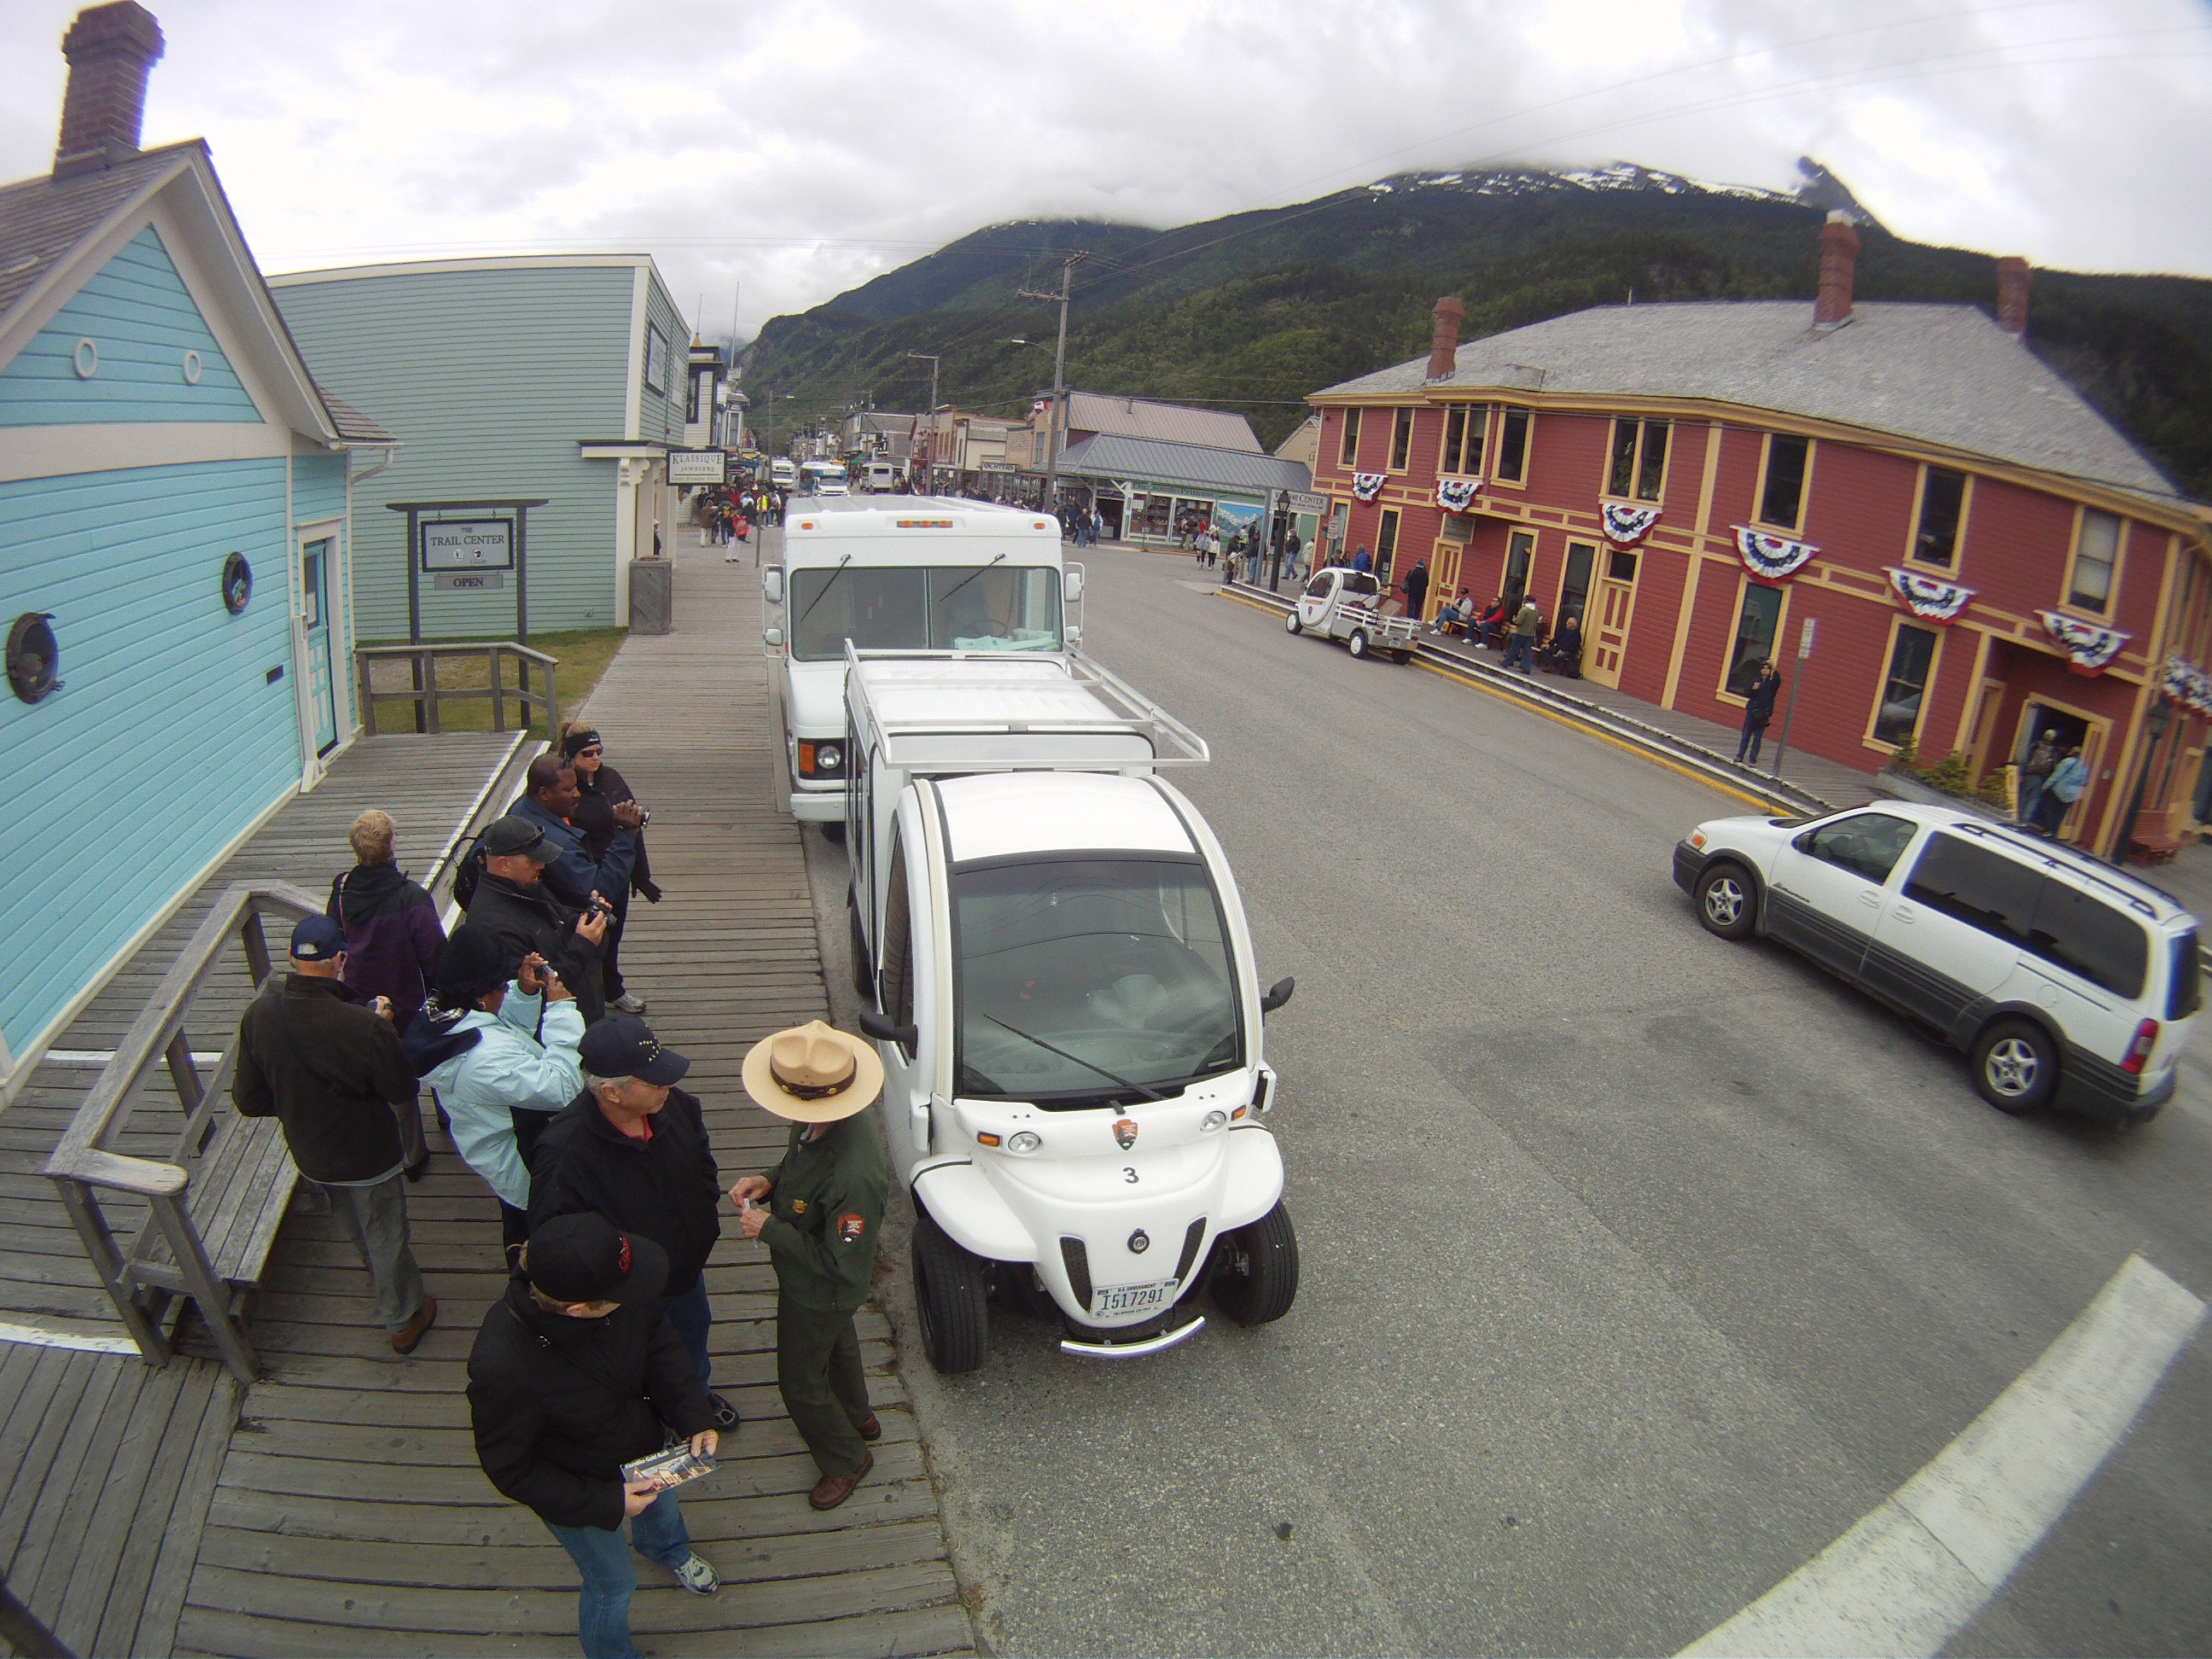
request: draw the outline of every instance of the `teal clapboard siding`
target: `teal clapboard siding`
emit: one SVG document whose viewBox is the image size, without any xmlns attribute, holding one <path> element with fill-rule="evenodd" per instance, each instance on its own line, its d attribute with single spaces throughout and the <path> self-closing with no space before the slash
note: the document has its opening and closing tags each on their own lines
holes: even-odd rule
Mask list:
<svg viewBox="0 0 2212 1659">
<path fill-rule="evenodd" d="M 407 556 L 404 515 L 384 509 L 388 501 L 546 497 L 528 520 L 529 626 L 538 632 L 627 623 L 615 614 L 616 463 L 579 459 L 579 440 L 623 436 L 634 267 L 626 264 L 417 271 L 287 283 L 273 290 L 281 312 L 320 381 L 374 415 L 403 441 L 393 465 L 356 492 L 352 546 L 357 638 L 404 639 L 407 630 Z M 515 598 L 511 572 L 501 591 L 441 594 L 422 577 L 422 620 L 426 638 L 514 636 Z"/>
<path fill-rule="evenodd" d="M 30 611 L 52 612 L 64 689 L 33 706 L 0 690 L 0 749 L 15 787 L 0 793 L 0 937 L 9 940 L 9 971 L 0 975 L 0 1030 L 17 1054 L 140 926 L 163 908 L 217 851 L 298 781 L 301 763 L 291 673 L 285 561 L 285 461 L 269 459 L 167 466 L 0 483 L 0 620 Z M 254 571 L 253 597 L 242 616 L 230 617 L 220 600 L 220 568 L 230 550 L 243 552 Z M 282 665 L 285 676 L 268 684 L 265 672 Z"/>
<path fill-rule="evenodd" d="M 349 458 L 343 453 L 299 456 L 293 460 L 292 511 L 295 528 L 314 526 L 295 538 L 301 540 L 328 538 L 332 542 L 331 616 L 335 647 L 333 671 L 337 726 L 342 737 L 358 726 L 356 690 L 350 665 L 351 621 L 343 579 L 349 536 L 346 523 Z"/>
<path fill-rule="evenodd" d="M 157 232 L 149 225 L 115 255 L 0 373 L 0 426 L 153 422 L 259 422 L 262 419 L 187 289 Z M 78 343 L 88 338 L 97 350 L 97 367 L 90 378 L 79 378 L 74 362 Z M 198 384 L 186 380 L 186 353 L 199 354 Z"/>
</svg>

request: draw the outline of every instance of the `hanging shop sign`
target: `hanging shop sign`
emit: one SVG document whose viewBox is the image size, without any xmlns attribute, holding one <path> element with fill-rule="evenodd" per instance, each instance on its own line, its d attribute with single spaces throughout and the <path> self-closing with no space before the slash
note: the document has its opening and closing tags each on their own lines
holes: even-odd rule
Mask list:
<svg viewBox="0 0 2212 1659">
<path fill-rule="evenodd" d="M 1438 478 L 1435 494 L 1436 504 L 1449 513 L 1458 514 L 1465 513 L 1474 499 L 1478 487 L 1475 480 L 1455 478 Z"/>
<path fill-rule="evenodd" d="M 1607 501 L 1600 503 L 1601 525 L 1606 538 L 1616 546 L 1627 547 L 1640 542 L 1649 532 L 1660 517 L 1660 509 L 1653 507 L 1640 507 Z"/>
<path fill-rule="evenodd" d="M 718 485 L 726 483 L 727 453 L 719 448 L 672 450 L 667 454 L 667 477 L 670 484 L 681 486 Z"/>
<path fill-rule="evenodd" d="M 1820 551 L 1815 545 L 1767 534 L 1746 526 L 1735 526 L 1735 544 L 1741 561 L 1754 580 L 1767 586 L 1780 586 L 1794 577 Z"/>
<path fill-rule="evenodd" d="M 2086 677 L 2098 676 L 2116 659 L 2130 635 L 2116 629 L 2087 623 L 2056 612 L 2043 611 L 2037 613 L 2049 635 L 2068 653 L 2069 672 Z"/>
<path fill-rule="evenodd" d="M 2166 697 L 2202 716 L 2212 718 L 2212 677 L 2182 658 L 2170 656 L 2166 664 L 2161 687 Z"/>
<path fill-rule="evenodd" d="M 1387 482 L 1388 474 L 1374 472 L 1355 472 L 1352 476 L 1352 491 L 1356 499 L 1363 502 L 1370 501 L 1377 497 Z"/>
<path fill-rule="evenodd" d="M 1960 615 L 1976 592 L 1960 585 L 1898 568 L 1884 567 L 1892 591 L 1899 602 L 1916 617 L 1947 626 Z"/>
<path fill-rule="evenodd" d="M 424 521 L 420 524 L 420 568 L 425 572 L 506 569 L 514 568 L 514 520 L 507 519 Z"/>
<path fill-rule="evenodd" d="M 1302 514 L 1322 514 L 1328 508 L 1328 498 L 1321 495 L 1300 492 L 1287 492 L 1285 501 L 1289 511 Z"/>
</svg>

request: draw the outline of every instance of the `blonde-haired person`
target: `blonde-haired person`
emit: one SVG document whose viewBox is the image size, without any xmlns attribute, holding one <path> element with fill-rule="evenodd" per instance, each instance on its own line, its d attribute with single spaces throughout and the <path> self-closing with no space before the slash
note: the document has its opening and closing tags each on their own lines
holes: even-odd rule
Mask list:
<svg viewBox="0 0 2212 1659">
<path fill-rule="evenodd" d="M 348 832 L 356 863 L 333 880 L 325 913 L 343 927 L 347 939 L 343 982 L 368 1000 L 381 994 L 391 1001 L 394 1027 L 404 1036 L 425 1002 L 447 939 L 435 907 L 426 890 L 407 878 L 398 864 L 396 824 L 389 813 L 372 808 L 360 814 Z M 419 1098 L 413 1104 L 395 1107 L 409 1180 L 420 1180 L 430 1156 L 422 1134 Z"/>
</svg>

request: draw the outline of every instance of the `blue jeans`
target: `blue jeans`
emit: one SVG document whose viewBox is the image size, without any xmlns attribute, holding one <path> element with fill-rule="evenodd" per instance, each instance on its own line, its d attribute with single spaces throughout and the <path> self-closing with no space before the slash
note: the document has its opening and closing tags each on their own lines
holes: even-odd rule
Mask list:
<svg viewBox="0 0 2212 1659">
<path fill-rule="evenodd" d="M 1747 716 L 1744 723 L 1735 758 L 1738 763 L 1756 766 L 1759 760 L 1765 725 L 1764 721 L 1754 722 Z"/>
<path fill-rule="evenodd" d="M 2032 825 L 2036 822 L 2038 811 L 2045 788 L 2045 780 L 2032 777 L 2023 779 L 2020 787 L 2019 804 L 2019 823 Z"/>
<path fill-rule="evenodd" d="M 579 1642 L 587 1659 L 635 1659 L 639 1653 L 630 1634 L 628 1615 L 636 1583 L 635 1567 L 629 1558 L 631 1548 L 672 1571 L 690 1559 L 692 1548 L 675 1492 L 665 1492 L 647 1509 L 629 1521 L 630 1536 L 626 1540 L 619 1526 L 614 1530 L 545 1524 L 574 1559 L 581 1577 L 579 1609 Z"/>
<path fill-rule="evenodd" d="M 709 1384 L 710 1365 L 708 1346 L 712 1316 L 702 1275 L 688 1291 L 662 1298 L 662 1312 L 683 1343 L 702 1387 Z"/>
<path fill-rule="evenodd" d="M 1510 670 L 1518 659 L 1524 674 L 1533 677 L 1534 638 L 1530 635 L 1514 634 L 1508 638 L 1503 667 Z"/>
</svg>

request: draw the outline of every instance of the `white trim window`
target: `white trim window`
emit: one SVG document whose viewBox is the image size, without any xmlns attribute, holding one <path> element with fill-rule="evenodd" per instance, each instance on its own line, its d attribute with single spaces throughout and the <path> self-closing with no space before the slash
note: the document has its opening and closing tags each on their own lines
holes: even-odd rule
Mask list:
<svg viewBox="0 0 2212 1659">
<path fill-rule="evenodd" d="M 647 390 L 665 397 L 668 390 L 671 358 L 668 337 L 657 326 L 647 323 L 644 368 L 644 382 Z"/>
</svg>

